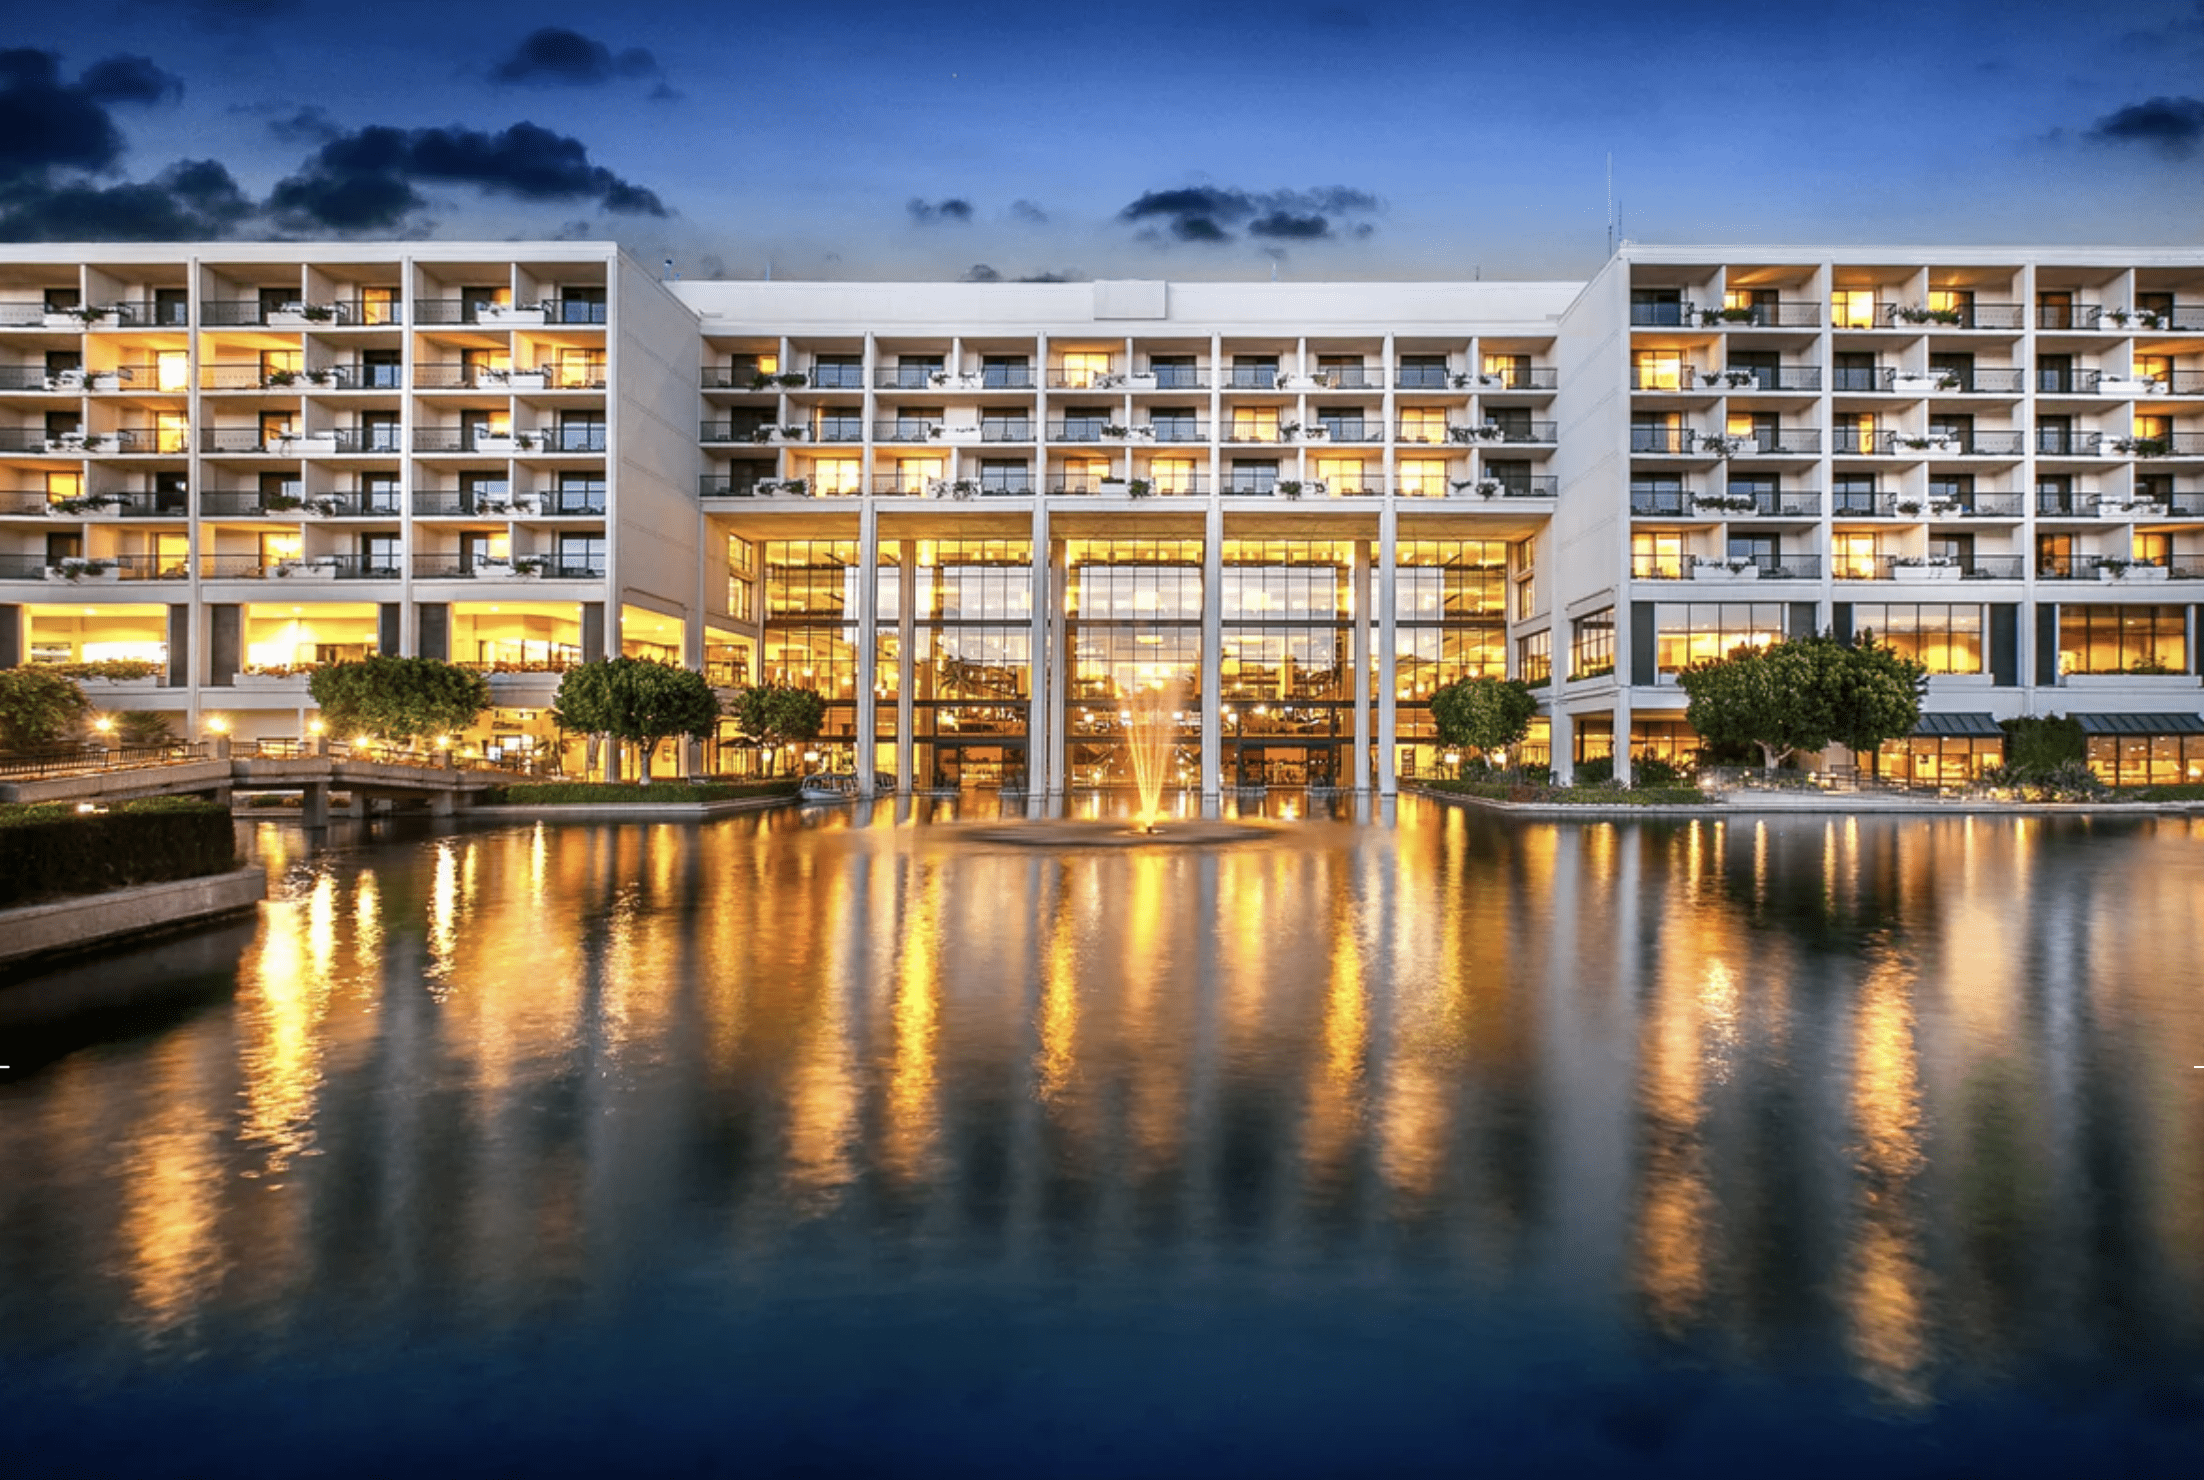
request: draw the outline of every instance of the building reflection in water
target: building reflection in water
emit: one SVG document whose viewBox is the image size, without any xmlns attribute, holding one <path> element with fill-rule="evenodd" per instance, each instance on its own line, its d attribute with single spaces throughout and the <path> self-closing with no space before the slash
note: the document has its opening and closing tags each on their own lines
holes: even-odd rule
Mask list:
<svg viewBox="0 0 2204 1480">
<path fill-rule="evenodd" d="M 1198 1270 L 1248 1257 L 1453 1279 L 1746 1364 L 1825 1358 L 1887 1404 L 1921 1407 L 1970 1373 L 2007 1373 L 2080 1337 L 2167 1350 L 2204 1332 L 2204 1124 L 2191 1074 L 2200 1027 L 2190 946 L 2204 894 L 2197 823 L 1750 820 L 1522 827 L 1411 802 L 1392 825 L 1299 824 L 1278 841 L 1233 848 L 1036 852 L 971 845 L 936 823 L 773 813 L 701 829 L 537 825 L 305 856 L 273 828 L 257 834 L 279 882 L 225 1002 L 0 1087 L 0 1109 L 37 1149 L 0 1188 L 0 1323 L 22 1340 L 165 1342 L 214 1316 L 291 1325 L 332 1307 L 361 1320 L 501 1323 L 674 1268 L 766 1281 L 833 1253 L 954 1265 Z"/>
</svg>

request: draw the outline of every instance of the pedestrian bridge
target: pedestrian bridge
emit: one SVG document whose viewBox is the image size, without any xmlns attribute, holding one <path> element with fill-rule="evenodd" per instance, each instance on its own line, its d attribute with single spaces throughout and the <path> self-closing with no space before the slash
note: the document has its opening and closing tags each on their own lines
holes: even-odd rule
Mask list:
<svg viewBox="0 0 2204 1480">
<path fill-rule="evenodd" d="M 226 803 L 238 792 L 293 791 L 302 794 L 301 819 L 308 827 L 327 824 L 332 792 L 350 793 L 356 807 L 373 798 L 404 807 L 424 806 L 431 815 L 448 815 L 477 801 L 482 794 L 513 779 L 507 771 L 460 766 L 425 752 L 379 752 L 340 745 L 303 746 L 294 742 L 254 745 L 220 742 L 81 753 L 77 755 L 0 762 L 0 802 L 109 804 L 158 796 L 200 796 Z"/>
</svg>

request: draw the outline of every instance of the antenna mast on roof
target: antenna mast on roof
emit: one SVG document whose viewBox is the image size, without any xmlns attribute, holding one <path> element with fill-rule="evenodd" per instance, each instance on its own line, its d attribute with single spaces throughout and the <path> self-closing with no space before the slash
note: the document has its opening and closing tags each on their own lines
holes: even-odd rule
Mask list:
<svg viewBox="0 0 2204 1480">
<path fill-rule="evenodd" d="M 1617 224 L 1618 220 L 1614 195 L 1612 155 L 1610 151 L 1606 159 L 1607 206 L 1607 244 L 1608 256 L 1613 257 L 1616 247 Z"/>
</svg>

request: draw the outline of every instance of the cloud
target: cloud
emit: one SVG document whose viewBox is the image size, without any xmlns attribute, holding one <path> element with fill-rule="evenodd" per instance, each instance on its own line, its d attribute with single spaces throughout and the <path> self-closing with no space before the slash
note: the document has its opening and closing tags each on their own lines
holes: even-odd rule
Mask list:
<svg viewBox="0 0 2204 1480">
<path fill-rule="evenodd" d="M 267 125 L 269 131 L 276 139 L 288 143 L 322 144 L 341 136 L 343 131 L 319 105 L 305 105 L 287 114 L 270 119 Z"/>
<path fill-rule="evenodd" d="M 1255 192 L 1217 186 L 1194 186 L 1146 192 L 1119 212 L 1119 220 L 1147 224 L 1157 240 L 1164 234 L 1183 242 L 1221 244 L 1236 240 L 1235 231 L 1244 226 L 1249 235 L 1270 240 L 1319 240 L 1344 234 L 1364 238 L 1374 229 L 1366 222 L 1353 219 L 1382 211 L 1382 203 L 1371 193 L 1346 186 Z"/>
<path fill-rule="evenodd" d="M 20 241 L 177 240 L 214 239 L 229 236 L 257 216 L 259 207 L 245 195 L 223 165 L 210 159 L 174 163 L 149 182 L 101 186 L 85 183 L 54 185 L 39 183 L 10 192 L 0 210 L 0 240 Z"/>
<path fill-rule="evenodd" d="M 973 204 L 964 198 L 950 197 L 934 203 L 915 197 L 907 202 L 906 208 L 913 220 L 920 225 L 947 224 L 970 224 L 975 214 Z"/>
<path fill-rule="evenodd" d="M 1014 219 L 1031 224 L 1046 224 L 1050 219 L 1045 210 L 1036 203 L 1027 199 L 1019 199 L 1011 202 L 1010 213 Z"/>
<path fill-rule="evenodd" d="M 2093 142 L 2120 145 L 2140 145 L 2150 147 L 2169 158 L 2188 158 L 2204 143 L 2204 98 L 2158 96 L 2124 107 L 2098 119 L 2084 136 Z"/>
<path fill-rule="evenodd" d="M 607 45 L 572 30 L 556 26 L 539 28 L 521 41 L 512 54 L 491 70 L 491 80 L 504 84 L 527 85 L 601 86 L 619 80 L 662 80 L 656 96 L 673 96 L 662 84 L 663 71 L 653 54 L 644 48 L 628 48 L 615 54 Z"/>
<path fill-rule="evenodd" d="M 967 283 L 998 283 L 1003 281 L 1001 273 L 987 263 L 975 263 L 960 276 L 959 281 Z"/>
<path fill-rule="evenodd" d="M 181 94 L 181 83 L 144 57 L 114 56 L 92 64 L 74 83 L 63 81 L 58 53 L 28 48 L 0 50 L 0 185 L 41 182 L 55 169 L 103 171 L 112 167 L 123 153 L 124 139 L 109 110 L 112 105 L 153 103 Z"/>
<path fill-rule="evenodd" d="M 657 195 L 592 162 L 580 141 L 523 121 L 496 134 L 460 127 L 406 130 L 372 125 L 324 142 L 299 171 L 276 184 L 268 207 L 288 225 L 346 231 L 395 229 L 427 203 L 417 185 L 463 185 L 532 202 L 594 202 L 609 213 L 660 216 L 669 214 Z"/>
</svg>

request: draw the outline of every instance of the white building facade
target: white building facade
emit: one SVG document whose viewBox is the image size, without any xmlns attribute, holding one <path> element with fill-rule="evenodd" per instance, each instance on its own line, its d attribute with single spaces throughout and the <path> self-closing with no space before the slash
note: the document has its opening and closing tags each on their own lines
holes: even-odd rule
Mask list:
<svg viewBox="0 0 2204 1480">
<path fill-rule="evenodd" d="M 563 667 L 608 652 L 675 658 L 730 684 L 767 677 L 820 690 L 831 715 L 812 762 L 915 785 L 1011 785 L 1045 797 L 1126 779 L 1125 711 L 1137 688 L 1174 692 L 1184 785 L 1209 797 L 1249 784 L 1391 790 L 1446 764 L 1425 707 L 1432 689 L 1479 672 L 1527 678 L 1546 702 L 1532 745 L 1566 773 L 1577 761 L 1689 752 L 1676 671 L 1741 643 L 1815 630 L 1875 631 L 1931 665 L 1930 720 L 1884 762 L 1922 780 L 1952 779 L 1995 758 L 2001 717 L 2082 715 L 2101 768 L 2125 781 L 2204 777 L 2197 615 L 2204 598 L 2204 256 L 2195 253 L 1623 248 L 1590 283 L 962 284 L 663 282 L 606 244 L 8 248 L 0 258 L 0 663 L 68 663 L 106 708 L 171 713 L 177 731 L 296 736 L 312 725 L 305 672 L 370 650 L 442 656 L 486 670 L 499 708 L 474 742 L 546 763 L 563 743 L 545 713 Z M 738 748 L 709 747 L 703 765 L 741 765 Z"/>
</svg>

